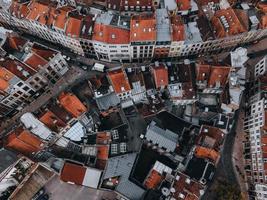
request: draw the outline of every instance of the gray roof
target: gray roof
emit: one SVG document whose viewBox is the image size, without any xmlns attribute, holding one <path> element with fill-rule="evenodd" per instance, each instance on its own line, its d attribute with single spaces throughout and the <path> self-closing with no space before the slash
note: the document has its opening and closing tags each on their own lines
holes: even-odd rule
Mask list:
<svg viewBox="0 0 267 200">
<path fill-rule="evenodd" d="M 137 200 L 141 199 L 142 195 L 144 194 L 145 190 L 135 184 L 129 180 L 129 177 L 135 160 L 137 155 L 137 153 L 129 153 L 131 154 L 127 154 L 120 156 L 113 157 L 108 160 L 108 162 L 105 173 L 104 172 L 103 178 L 106 179 L 113 177 L 120 176 L 120 180 L 118 185 L 115 190 L 119 193 L 128 198 L 132 200 Z"/>
<path fill-rule="evenodd" d="M 158 144 L 159 147 L 163 147 L 167 149 L 167 151 L 172 152 L 175 150 L 178 140 L 178 135 L 171 131 L 167 129 L 167 130 L 162 129 L 159 127 L 155 125 L 157 124 L 153 121 L 152 121 L 148 128 L 145 136 L 148 141 L 152 141 L 154 145 L 155 144 Z"/>
<path fill-rule="evenodd" d="M 167 9 L 157 9 L 156 12 L 157 30 L 157 41 L 171 41 L 170 24 L 170 20 L 168 14 Z"/>
<path fill-rule="evenodd" d="M 185 27 L 186 39 L 185 43 L 189 44 L 194 43 L 202 42 L 202 40 L 199 28 L 197 27 L 197 23 L 195 22 L 189 22 Z"/>
<path fill-rule="evenodd" d="M 1 150 L 0 148 L 0 173 L 1 173 L 18 160 L 18 158 L 16 154 L 8 150 L 2 148 Z"/>
<path fill-rule="evenodd" d="M 98 106 L 99 109 L 102 110 L 107 110 L 111 107 L 113 107 L 119 104 L 120 102 L 120 100 L 114 92 L 107 95 L 104 95 L 101 97 L 96 98 L 96 102 Z"/>
</svg>

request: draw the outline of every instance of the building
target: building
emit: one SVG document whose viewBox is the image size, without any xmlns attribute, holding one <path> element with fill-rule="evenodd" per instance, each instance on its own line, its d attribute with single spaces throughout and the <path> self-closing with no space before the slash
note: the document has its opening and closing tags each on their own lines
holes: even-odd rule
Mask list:
<svg viewBox="0 0 267 200">
<path fill-rule="evenodd" d="M 61 171 L 60 176 L 61 180 L 67 182 L 71 184 L 74 184 L 81 185 L 97 189 L 99 184 L 102 172 L 96 169 L 83 166 L 82 165 L 70 162 L 65 162 L 65 163 Z"/>
<path fill-rule="evenodd" d="M 118 97 L 122 100 L 126 100 L 130 98 L 131 98 L 131 87 L 128 80 L 126 73 L 123 69 L 119 68 L 121 69 L 112 70 L 114 71 L 109 71 L 107 75 L 111 84 L 113 87 L 114 91 Z"/>
<path fill-rule="evenodd" d="M 168 70 L 166 65 L 162 63 L 154 63 L 156 64 L 152 66 L 151 69 L 152 76 L 153 76 L 156 88 L 157 89 L 163 89 L 167 87 L 169 82 L 168 74 Z"/>
<path fill-rule="evenodd" d="M 94 27 L 93 35 L 92 39 L 93 39 L 94 48 L 99 59 L 110 61 L 128 62 L 131 60 L 130 53 L 130 17 L 113 14 L 109 12 L 99 15 L 96 19 Z"/>
<path fill-rule="evenodd" d="M 215 66 L 198 64 L 196 67 L 196 82 L 198 89 L 202 91 L 204 93 L 221 93 L 226 86 L 228 82 L 230 74 L 231 67 L 227 66 Z"/>
<path fill-rule="evenodd" d="M 55 84 L 68 70 L 68 65 L 60 52 L 35 43 L 33 43 L 22 38 L 17 35 L 12 33 L 13 34 L 7 34 L 5 40 L 2 41 L 2 48 L 5 52 L 5 56 L 0 60 L 1 80 L 2 85 L 1 92 L 1 98 L 0 107 L 3 107 L 3 112 L 0 112 L 3 116 L 20 109 L 34 100 L 34 95 L 40 95 L 49 84 Z"/>
<path fill-rule="evenodd" d="M 130 29 L 130 33 L 131 53 L 131 57 L 134 62 L 141 60 L 150 60 L 154 55 L 154 50 L 156 38 L 156 31 L 157 33 L 156 26 L 156 19 L 155 14 L 148 14 L 140 13 L 142 14 L 132 16 L 131 18 Z"/>
</svg>

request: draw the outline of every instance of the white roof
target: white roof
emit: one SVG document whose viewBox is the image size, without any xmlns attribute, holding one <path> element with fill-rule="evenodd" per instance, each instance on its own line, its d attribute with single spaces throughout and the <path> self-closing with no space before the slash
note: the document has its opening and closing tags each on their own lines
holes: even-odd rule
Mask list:
<svg viewBox="0 0 267 200">
<path fill-rule="evenodd" d="M 31 113 L 26 113 L 22 115 L 20 119 L 24 126 L 34 134 L 43 139 L 46 140 L 50 139 L 52 135 L 52 132 L 40 121 Z"/>
<path fill-rule="evenodd" d="M 157 160 L 153 167 L 154 170 L 161 174 L 163 174 L 163 172 L 165 172 L 169 174 L 171 174 L 172 170 L 171 168 L 158 161 Z"/>
<path fill-rule="evenodd" d="M 83 181 L 82 185 L 94 188 L 97 188 L 101 177 L 101 171 L 96 169 L 91 168 L 87 168 L 86 171 Z"/>
<path fill-rule="evenodd" d="M 81 141 L 82 137 L 84 137 L 85 133 L 86 133 L 86 129 L 85 128 L 81 123 L 77 121 L 64 135 L 67 139 L 68 138 L 73 141 Z"/>
<path fill-rule="evenodd" d="M 177 4 L 175 0 L 164 0 L 164 2 L 165 8 L 166 8 L 170 11 L 172 11 L 176 9 L 177 8 Z"/>
</svg>

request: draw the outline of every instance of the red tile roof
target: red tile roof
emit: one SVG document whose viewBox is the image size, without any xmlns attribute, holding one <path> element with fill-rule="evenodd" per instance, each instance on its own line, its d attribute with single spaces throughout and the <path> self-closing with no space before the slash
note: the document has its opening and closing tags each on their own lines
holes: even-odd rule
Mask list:
<svg viewBox="0 0 267 200">
<path fill-rule="evenodd" d="M 131 42 L 150 41 L 154 42 L 156 39 L 156 22 L 155 15 L 153 14 L 138 14 L 140 15 L 136 15 L 132 16 L 131 20 L 130 29 L 130 40 Z"/>
<path fill-rule="evenodd" d="M 222 87 L 224 87 L 225 86 L 228 80 L 229 75 L 231 68 L 227 66 L 213 66 L 200 64 L 196 66 L 196 80 L 199 81 L 207 81 L 208 87 L 214 87 L 216 84 L 216 82 L 221 84 L 219 85 Z"/>
<path fill-rule="evenodd" d="M 96 144 L 109 144 L 111 139 L 111 134 L 108 132 L 99 132 L 98 134 L 97 132 L 96 140 Z"/>
<path fill-rule="evenodd" d="M 27 41 L 20 37 L 16 35 L 11 35 L 10 33 L 7 38 L 8 46 L 13 49 L 20 50 L 21 50 L 24 45 L 25 45 Z"/>
<path fill-rule="evenodd" d="M 121 0 L 121 6 L 129 6 L 129 10 L 131 6 L 137 7 L 135 6 L 140 6 L 140 10 L 142 6 L 151 6 L 152 8 L 152 0 Z"/>
<path fill-rule="evenodd" d="M 245 26 L 241 23 L 237 15 L 236 14 L 234 9 L 230 8 L 229 9 L 225 9 L 217 10 L 211 20 L 211 22 L 213 26 L 215 31 L 215 35 L 220 38 L 226 37 L 227 36 L 239 34 L 247 31 Z M 226 31 L 224 26 L 221 20 L 220 21 L 220 17 L 222 17 L 224 16 L 229 26 L 228 31 Z"/>
<path fill-rule="evenodd" d="M 34 44 L 31 49 L 31 51 L 38 55 L 44 59 L 48 61 L 54 57 L 57 53 L 56 51 L 49 49 L 48 49 L 45 47 L 41 46 L 37 44 Z"/>
<path fill-rule="evenodd" d="M 50 129 L 56 132 L 57 130 L 58 132 L 58 129 L 62 127 L 62 128 L 66 126 L 67 124 L 63 121 L 57 116 L 52 112 L 49 110 L 48 110 L 44 113 L 43 113 L 39 119 L 42 122 Z"/>
<path fill-rule="evenodd" d="M 29 12 L 28 3 L 29 2 L 22 3 L 16 0 L 13 0 L 11 6 L 9 8 L 10 13 L 16 17 L 18 18 L 22 18 L 26 16 L 27 16 L 28 12 Z"/>
<path fill-rule="evenodd" d="M 198 200 L 201 195 L 200 191 L 203 190 L 204 190 L 204 188 L 201 184 L 190 179 L 190 177 L 186 176 L 186 175 L 179 172 L 178 174 L 177 172 L 177 176 L 173 186 L 175 190 L 173 197 L 178 200 L 187 199 L 187 200 L 191 199 Z M 181 193 L 183 196 L 184 194 L 184 198 L 179 197 Z M 177 178 L 178 177 L 180 178 Z"/>
<path fill-rule="evenodd" d="M 62 181 L 74 183 L 80 185 L 82 185 L 84 177 L 86 172 L 86 168 L 80 165 L 67 162 L 66 161 L 61 171 L 60 177 Z"/>
<path fill-rule="evenodd" d="M 68 13 L 74 10 L 74 8 L 67 6 L 63 7 L 61 7 L 61 8 L 57 10 L 57 14 L 53 25 L 59 29 L 65 30 L 67 21 L 68 19 Z"/>
<path fill-rule="evenodd" d="M 58 99 L 60 103 L 63 107 L 65 109 L 75 117 L 78 117 L 87 111 L 87 109 L 83 104 L 74 94 L 70 93 L 67 93 L 63 92 L 59 95 Z"/>
<path fill-rule="evenodd" d="M 216 82 L 219 82 L 222 88 L 223 87 L 224 87 L 228 81 L 229 76 L 231 68 L 227 66 L 213 66 L 211 69 L 210 80 L 209 78 L 208 86 L 210 87 L 214 87 L 216 84 Z"/>
<path fill-rule="evenodd" d="M 66 27 L 66 35 L 68 35 L 74 37 L 79 37 L 80 35 L 80 34 L 82 27 L 83 22 L 82 21 L 83 17 L 81 16 L 70 16 L 68 19 Z"/>
<path fill-rule="evenodd" d="M 0 65 L 1 67 L 5 67 L 8 71 L 12 72 L 12 73 L 20 78 L 25 81 L 31 76 L 35 74 L 37 71 L 30 67 L 31 66 L 26 65 L 20 61 L 16 59 L 7 58 L 3 61 L 0 61 Z M 28 76 L 25 75 L 25 72 L 28 73 Z M 22 70 L 19 70 L 19 68 L 22 68 Z"/>
<path fill-rule="evenodd" d="M 129 44 L 130 42 L 130 31 L 125 29 L 108 25 L 100 24 L 96 24 L 95 23 L 94 28 L 93 40 L 105 43 L 112 44 Z"/>
<path fill-rule="evenodd" d="M 38 55 L 33 53 L 29 55 L 28 56 L 24 61 L 24 63 L 30 66 L 34 69 L 37 70 L 37 71 L 48 63 L 49 62 Z"/>
<path fill-rule="evenodd" d="M 156 87 L 157 88 L 165 87 L 167 86 L 169 82 L 167 81 L 169 81 L 168 74 L 168 70 L 166 66 L 162 64 L 159 64 L 159 66 L 154 66 L 152 67 L 152 71 Z"/>
<path fill-rule="evenodd" d="M 108 76 L 114 89 L 115 93 L 119 94 L 122 93 L 127 92 L 131 90 L 130 85 L 126 76 L 122 69 L 117 69 L 119 70 L 110 71 L 108 72 Z"/>
<path fill-rule="evenodd" d="M 156 189 L 159 185 L 163 179 L 164 178 L 160 173 L 155 170 L 152 169 L 149 175 L 144 182 L 144 186 L 148 189 Z"/>
<path fill-rule="evenodd" d="M 30 133 L 26 130 L 23 130 L 21 127 L 17 129 L 7 137 L 6 144 L 5 143 L 6 148 L 9 148 L 19 152 L 26 155 L 31 155 L 41 150 L 43 145 L 43 143 L 39 138 L 34 135 Z"/>
<path fill-rule="evenodd" d="M 97 159 L 102 160 L 108 160 L 109 154 L 109 145 L 98 145 L 97 148 Z"/>
<path fill-rule="evenodd" d="M 211 126 L 203 125 L 202 124 L 200 131 L 200 132 L 197 138 L 197 144 L 203 146 L 203 145 L 208 146 L 214 149 L 219 150 L 219 148 L 222 144 L 224 136 L 224 134 L 219 128 Z M 205 144 L 205 139 L 206 141 L 207 137 L 214 139 L 214 143 L 210 144 Z"/>
<path fill-rule="evenodd" d="M 184 25 L 180 16 L 176 15 L 175 15 L 171 17 L 171 21 L 172 35 L 172 41 L 184 41 L 185 39 L 185 32 Z"/>
</svg>

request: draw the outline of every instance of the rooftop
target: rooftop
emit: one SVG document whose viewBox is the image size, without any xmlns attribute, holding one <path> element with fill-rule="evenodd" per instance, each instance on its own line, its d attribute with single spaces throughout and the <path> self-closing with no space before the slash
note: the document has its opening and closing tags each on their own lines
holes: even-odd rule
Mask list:
<svg viewBox="0 0 267 200">
<path fill-rule="evenodd" d="M 116 94 L 119 94 L 130 91 L 131 90 L 130 85 L 128 81 L 128 79 L 125 73 L 122 69 L 118 69 L 118 70 L 109 71 L 108 74 L 109 79 L 113 87 Z"/>
<path fill-rule="evenodd" d="M 154 14 L 139 14 L 141 15 L 136 15 L 132 16 L 131 20 L 130 37 L 130 42 L 144 42 L 148 41 L 152 42 L 156 41 L 156 23 L 157 25 L 156 19 Z"/>
<path fill-rule="evenodd" d="M 87 109 L 84 105 L 74 94 L 65 92 L 62 92 L 59 96 L 58 98 L 60 105 L 76 118 L 80 116 L 87 111 Z"/>
<path fill-rule="evenodd" d="M 224 9 L 218 10 L 216 11 L 214 16 L 212 17 L 211 22 L 214 28 L 215 35 L 219 38 L 225 37 L 227 36 L 234 35 L 245 32 L 247 31 L 245 26 L 242 23 L 236 13 L 236 10 L 229 8 L 228 9 Z"/>
<path fill-rule="evenodd" d="M 113 157 L 108 160 L 108 162 L 106 170 L 104 173 L 103 178 L 104 180 L 107 179 L 115 177 L 120 177 L 119 182 L 115 190 L 119 193 L 125 196 L 130 199 L 141 199 L 142 195 L 144 194 L 145 190 L 135 184 L 129 180 L 129 177 L 134 163 L 137 155 L 136 153 L 130 153 L 132 154 L 127 154 L 120 156 Z"/>
</svg>

